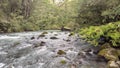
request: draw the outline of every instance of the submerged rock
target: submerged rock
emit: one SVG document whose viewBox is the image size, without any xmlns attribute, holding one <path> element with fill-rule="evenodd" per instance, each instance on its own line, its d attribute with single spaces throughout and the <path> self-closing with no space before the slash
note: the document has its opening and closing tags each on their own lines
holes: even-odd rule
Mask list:
<svg viewBox="0 0 120 68">
<path fill-rule="evenodd" d="M 64 41 L 68 42 L 72 41 L 69 39 L 63 39 Z"/>
<path fill-rule="evenodd" d="M 56 36 L 58 36 L 58 34 L 53 34 Z"/>
<path fill-rule="evenodd" d="M 45 43 L 47 43 L 43 41 L 42 40 L 40 44 L 37 44 L 33 47 L 45 46 Z"/>
</svg>

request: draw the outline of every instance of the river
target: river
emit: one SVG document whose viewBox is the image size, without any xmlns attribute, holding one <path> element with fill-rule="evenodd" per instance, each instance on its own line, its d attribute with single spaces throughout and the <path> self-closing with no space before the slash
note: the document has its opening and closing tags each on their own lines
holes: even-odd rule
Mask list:
<svg viewBox="0 0 120 68">
<path fill-rule="evenodd" d="M 48 30 L 50 31 L 45 31 L 47 32 L 44 37 L 40 37 L 40 36 L 44 31 L 30 32 L 14 33 L 0 34 L 0 68 L 106 68 L 106 63 L 104 59 L 96 55 L 97 49 L 98 48 L 94 47 L 87 43 L 79 37 L 78 36 L 77 34 L 72 36 L 69 36 L 70 33 L 68 32 L 63 32 L 56 30 Z"/>
</svg>

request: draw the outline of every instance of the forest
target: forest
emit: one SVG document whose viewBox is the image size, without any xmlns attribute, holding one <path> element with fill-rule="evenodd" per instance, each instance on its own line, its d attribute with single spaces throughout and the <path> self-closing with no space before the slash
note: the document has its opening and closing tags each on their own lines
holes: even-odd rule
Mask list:
<svg viewBox="0 0 120 68">
<path fill-rule="evenodd" d="M 74 34 L 78 34 L 79 38 L 83 40 L 84 42 L 88 43 L 97 49 L 98 49 L 97 56 L 104 58 L 106 63 L 106 67 L 100 67 L 103 68 L 120 68 L 120 0 L 0 0 L 0 35 L 3 34 L 9 33 L 28 32 L 40 31 L 49 30 L 60 30 L 64 32 L 65 31 L 70 31 L 69 37 L 76 35 Z M 99 68 L 97 67 L 75 67 L 75 65 L 69 68 Z M 58 54 L 68 54 L 62 50 L 60 50 L 59 49 Z M 47 34 L 47 32 L 43 32 L 39 37 L 39 38 L 42 37 Z M 59 61 L 63 64 L 64 64 L 68 63 L 64 60 Z M 51 37 L 51 39 L 58 39 L 55 37 Z M 16 42 L 15 45 L 19 44 L 21 42 Z M 1 42 L 2 42 L 0 38 L 0 46 L 2 45 Z M 66 41 L 70 41 L 68 38 Z M 60 68 L 58 67 L 52 67 L 55 68 Z M 42 44 L 46 42 L 41 42 Z M 33 39 L 34 39 L 34 37 L 30 38 Z M 52 68 L 50 67 L 48 66 L 48 68 Z M 24 68 L 28 68 L 30 67 L 26 67 Z M 46 67 L 42 67 L 40 68 L 44 68 Z M 70 67 L 66 67 L 64 68 L 68 68 Z M 89 52 L 89 50 L 86 51 Z M 8 67 L 3 67 L 6 68 Z M 19 67 L 14 67 L 17 68 Z M 1 63 L 1 59 L 0 62 Z"/>
</svg>

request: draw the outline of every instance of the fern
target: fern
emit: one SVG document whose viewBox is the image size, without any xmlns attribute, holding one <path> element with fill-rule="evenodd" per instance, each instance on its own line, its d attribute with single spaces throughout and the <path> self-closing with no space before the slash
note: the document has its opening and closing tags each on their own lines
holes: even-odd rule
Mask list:
<svg viewBox="0 0 120 68">
<path fill-rule="evenodd" d="M 82 35 L 83 38 L 87 38 L 85 39 L 88 40 L 90 43 L 95 45 L 96 46 L 97 46 L 99 42 L 98 41 L 100 38 L 100 36 L 105 36 L 103 37 L 109 38 L 110 37 L 111 38 L 110 41 L 111 42 L 113 46 L 120 46 L 117 44 L 120 44 L 120 33 L 118 29 L 120 28 L 119 24 L 120 26 L 120 22 L 112 22 L 114 23 L 110 23 L 106 25 L 98 26 L 93 26 L 81 29 L 79 33 L 81 35 Z"/>
</svg>

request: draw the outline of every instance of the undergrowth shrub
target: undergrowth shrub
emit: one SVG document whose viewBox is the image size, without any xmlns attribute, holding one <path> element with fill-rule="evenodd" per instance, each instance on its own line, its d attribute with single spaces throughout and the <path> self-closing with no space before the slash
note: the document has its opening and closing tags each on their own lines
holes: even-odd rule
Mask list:
<svg viewBox="0 0 120 68">
<path fill-rule="evenodd" d="M 120 46 L 120 22 L 114 22 L 110 23 L 106 25 L 96 26 L 92 26 L 85 28 L 80 29 L 80 30 L 79 34 L 83 37 L 81 38 L 85 38 L 86 40 L 86 41 L 90 42 L 90 43 L 95 45 L 96 46 L 100 44 L 100 43 L 104 44 L 105 43 L 109 43 L 113 46 Z"/>
</svg>

